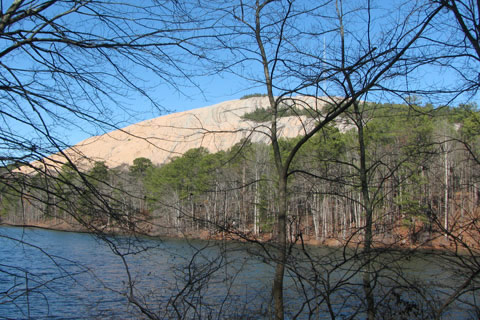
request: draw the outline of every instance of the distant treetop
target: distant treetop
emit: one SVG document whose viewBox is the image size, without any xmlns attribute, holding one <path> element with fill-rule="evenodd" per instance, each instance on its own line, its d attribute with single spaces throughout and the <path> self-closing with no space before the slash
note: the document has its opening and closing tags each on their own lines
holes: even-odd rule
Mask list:
<svg viewBox="0 0 480 320">
<path fill-rule="evenodd" d="M 267 95 L 268 94 L 254 93 L 252 94 L 248 94 L 241 97 L 240 100 L 247 99 L 255 97 L 266 97 Z"/>
</svg>

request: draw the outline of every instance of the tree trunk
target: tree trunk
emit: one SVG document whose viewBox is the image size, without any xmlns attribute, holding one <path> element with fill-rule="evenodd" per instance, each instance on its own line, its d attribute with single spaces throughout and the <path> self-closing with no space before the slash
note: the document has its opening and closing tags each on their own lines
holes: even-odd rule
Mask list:
<svg viewBox="0 0 480 320">
<path fill-rule="evenodd" d="M 258 171 L 256 168 L 255 175 L 255 180 L 254 199 L 254 234 L 257 235 L 259 234 L 258 223 L 258 205 L 259 201 L 258 190 Z"/>
<path fill-rule="evenodd" d="M 313 196 L 313 198 L 312 215 L 314 231 L 315 235 L 315 239 L 318 240 L 319 238 L 319 224 L 318 220 L 319 206 L 320 208 L 319 202 L 317 198 L 318 197 L 315 193 Z"/>
<path fill-rule="evenodd" d="M 445 238 L 447 238 L 448 234 L 448 196 L 449 198 L 448 187 L 449 182 L 448 175 L 448 150 L 446 142 L 445 144 L 446 146 L 444 152 L 444 220 Z"/>
<path fill-rule="evenodd" d="M 273 285 L 273 292 L 275 316 L 276 320 L 284 319 L 283 283 L 284 277 L 286 257 L 287 242 L 286 240 L 287 218 L 287 177 L 279 177 L 279 208 L 277 224 L 276 242 L 278 253 Z"/>
<path fill-rule="evenodd" d="M 367 307 L 367 319 L 372 320 L 375 318 L 375 304 L 373 290 L 371 283 L 372 260 L 371 253 L 371 249 L 373 237 L 372 233 L 373 221 L 373 208 L 370 197 L 366 161 L 366 149 L 364 137 L 363 119 L 359 109 L 358 102 L 354 102 L 354 107 L 356 119 L 355 123 L 358 130 L 358 140 L 360 156 L 360 173 L 359 171 L 363 201 L 363 205 L 365 212 L 365 230 L 364 247 L 363 251 L 364 257 L 363 286 Z"/>
</svg>

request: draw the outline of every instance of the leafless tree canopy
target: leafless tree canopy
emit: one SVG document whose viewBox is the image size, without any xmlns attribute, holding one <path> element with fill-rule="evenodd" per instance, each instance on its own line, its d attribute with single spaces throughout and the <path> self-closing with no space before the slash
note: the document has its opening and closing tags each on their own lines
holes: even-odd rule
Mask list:
<svg viewBox="0 0 480 320">
<path fill-rule="evenodd" d="M 165 110 L 153 97 L 152 92 L 158 84 L 167 84 L 174 88 L 183 83 L 187 83 L 193 61 L 200 58 L 199 49 L 193 42 L 206 34 L 201 27 L 203 21 L 193 21 L 189 14 L 188 6 L 178 2 L 164 1 L 119 2 L 113 1 L 14 1 L 10 4 L 3 0 L 0 28 L 1 42 L 1 73 L 2 129 L 1 136 L 2 160 L 6 165 L 18 161 L 27 162 L 63 150 L 67 145 L 62 132 L 73 129 L 93 133 L 114 129 L 124 118 L 118 117 L 118 110 L 133 113 L 131 97 L 160 109 Z"/>
<path fill-rule="evenodd" d="M 272 290 L 266 302 L 268 316 L 283 320 L 285 316 L 316 318 L 322 313 L 335 320 L 346 312 L 350 318 L 364 317 L 371 320 L 392 315 L 399 319 L 411 316 L 441 319 L 450 306 L 462 303 L 478 314 L 478 302 L 469 299 L 478 293 L 479 262 L 478 243 L 478 177 L 473 174 L 479 163 L 476 151 L 480 123 L 474 104 L 462 105 L 464 129 L 447 123 L 435 129 L 429 119 L 440 110 L 431 105 L 420 106 L 421 100 L 438 103 L 446 109 L 458 102 L 474 102 L 478 90 L 480 53 L 480 5 L 474 1 L 319 1 L 218 1 L 16 1 L 1 4 L 0 39 L 0 205 L 11 201 L 20 214 L 12 218 L 48 219 L 74 223 L 99 236 L 118 257 L 126 273 L 125 299 L 147 318 L 194 318 L 222 316 L 239 273 L 221 273 L 230 266 L 230 247 L 223 240 L 241 240 L 249 245 L 237 245 L 271 269 Z M 70 142 L 63 132 L 74 129 L 91 133 L 120 128 L 123 123 L 117 112 L 133 116 L 138 101 L 163 110 L 154 93 L 159 84 L 181 92 L 183 84 L 196 88 L 195 77 L 217 74 L 240 78 L 257 91 L 264 106 L 263 117 L 253 128 L 268 136 L 269 145 L 253 145 L 247 138 L 224 154 L 210 155 L 203 147 L 190 151 L 162 173 L 147 159 L 138 159 L 131 168 L 108 168 L 100 161 L 84 172 L 66 154 L 63 163 L 49 168 L 33 166 L 32 162 L 63 151 Z M 192 247 L 192 255 L 174 272 L 176 282 L 166 303 L 152 306 L 149 295 L 137 286 L 130 258 L 155 248 L 136 235 L 161 230 L 190 236 L 202 233 L 220 241 Z M 451 250 L 442 257 L 448 272 L 461 280 L 442 291 L 424 289 L 403 268 L 415 254 L 394 250 L 403 241 L 392 237 L 399 223 L 406 223 L 413 249 L 420 219 L 426 234 L 444 237 Z M 332 235 L 342 239 L 340 250 L 315 251 L 304 244 L 306 235 L 323 240 Z M 401 138 L 390 141 L 388 134 L 375 132 L 375 115 L 390 119 L 397 127 L 384 122 L 385 130 L 400 130 L 396 116 L 404 117 L 406 130 Z M 287 114 L 301 123 L 301 136 L 288 141 L 281 138 L 280 119 Z M 216 305 L 201 300 L 211 282 L 227 287 L 224 299 Z M 106 233 L 119 231 L 131 237 L 117 239 L 108 237 Z M 289 304 L 287 282 L 299 300 Z M 456 174 L 451 157 L 459 158 L 462 174 Z M 334 127 L 340 120 L 347 124 L 345 133 Z M 22 175 L 21 165 L 29 166 L 36 172 Z M 0 276 L 13 267 L 0 265 Z M 383 241 L 382 233 L 391 235 L 393 241 Z M 390 109 L 373 101 L 386 101 Z M 396 101 L 406 102 L 406 106 L 392 105 Z M 439 75 L 455 78 L 445 82 Z M 261 228 L 271 236 L 262 238 Z M 416 128 L 415 121 L 429 128 Z"/>
</svg>

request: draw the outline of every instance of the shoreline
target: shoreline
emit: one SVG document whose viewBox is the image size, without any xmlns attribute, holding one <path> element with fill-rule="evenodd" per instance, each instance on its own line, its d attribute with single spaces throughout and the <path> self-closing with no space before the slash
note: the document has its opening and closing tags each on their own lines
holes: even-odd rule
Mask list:
<svg viewBox="0 0 480 320">
<path fill-rule="evenodd" d="M 238 235 L 239 232 L 225 232 L 226 234 L 220 237 L 221 231 L 215 234 L 211 234 L 207 231 L 202 231 L 196 234 L 190 233 L 177 234 L 167 233 L 162 234 L 158 233 L 154 234 L 146 232 L 135 232 L 122 230 L 117 228 L 95 232 L 84 227 L 80 226 L 76 227 L 64 222 L 55 224 L 42 223 L 32 224 L 13 224 L 0 221 L 0 226 L 18 228 L 28 228 L 62 232 L 69 232 L 95 235 L 116 236 L 124 236 L 133 235 L 136 237 L 143 237 L 155 239 L 182 240 L 225 241 L 268 244 L 272 242 L 270 237 L 247 237 L 246 234 Z M 462 254 L 468 251 L 466 248 L 454 245 L 453 241 L 446 240 L 443 235 L 438 235 L 437 237 L 433 237 L 426 242 L 413 244 L 407 243 L 403 239 L 399 242 L 384 242 L 376 240 L 372 248 L 373 251 L 393 250 L 394 251 L 420 251 L 434 253 L 455 253 Z M 335 248 L 355 248 L 359 249 L 363 248 L 362 241 L 352 237 L 348 240 L 335 238 L 317 239 L 311 239 L 308 236 L 306 240 L 293 242 L 288 243 L 300 246 L 303 245 L 316 247 Z M 479 249 L 473 247 L 474 251 Z"/>
</svg>

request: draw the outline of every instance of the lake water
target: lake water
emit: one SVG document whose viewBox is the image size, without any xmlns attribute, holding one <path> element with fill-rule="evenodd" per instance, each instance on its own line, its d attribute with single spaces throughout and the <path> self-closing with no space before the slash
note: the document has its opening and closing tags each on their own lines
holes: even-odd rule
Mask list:
<svg viewBox="0 0 480 320">
<path fill-rule="evenodd" d="M 176 240 L 136 239 L 121 237 L 99 240 L 88 234 L 61 232 L 40 229 L 0 227 L 0 318 L 22 319 L 134 319 L 147 317 L 127 299 L 130 292 L 138 303 L 161 318 L 218 318 L 259 319 L 270 311 L 273 267 L 263 262 L 266 251 L 261 247 L 236 243 Z M 316 248 L 309 251 L 310 262 L 301 251 L 293 254 L 298 262 L 286 276 L 285 300 L 288 317 L 329 319 L 329 305 L 339 320 L 357 314 L 357 318 L 363 318 L 360 280 L 357 263 L 346 260 L 342 250 Z M 381 310 L 385 317 L 407 309 L 413 314 L 428 317 L 428 313 L 422 314 L 426 304 L 441 304 L 442 294 L 449 294 L 448 286 L 421 292 L 417 289 L 408 290 L 403 284 L 413 281 L 456 283 L 451 274 L 445 274 L 437 260 L 414 257 L 403 260 L 391 257 L 385 264 L 378 264 L 376 269 L 401 264 L 403 271 L 408 270 L 408 279 L 400 286 L 391 286 L 387 280 L 377 289 L 378 297 L 393 301 Z M 476 317 L 471 311 L 459 303 L 446 314 L 448 318 L 467 319 Z M 394 268 L 383 272 L 385 279 L 399 277 Z M 431 296 L 423 303 L 416 302 L 416 294 Z M 469 304 L 476 299 L 475 294 L 465 298 Z"/>
<path fill-rule="evenodd" d="M 271 267 L 256 260 L 247 261 L 247 254 L 230 244 L 227 252 L 222 244 L 217 242 L 173 240 L 133 239 L 125 237 L 109 238 L 104 241 L 87 234 L 55 231 L 31 228 L 1 227 L 0 232 L 0 318 L 98 319 L 138 318 L 143 316 L 128 300 L 126 295 L 132 284 L 136 298 L 151 309 L 164 316 L 176 316 L 175 308 L 164 309 L 168 302 L 172 305 L 172 297 L 179 296 L 176 303 L 179 312 L 203 315 L 218 313 L 218 309 L 222 307 L 232 313 L 245 314 L 245 306 L 253 307 L 249 298 L 255 296 L 255 305 L 262 306 L 261 298 L 271 277 Z M 203 278 L 205 274 L 211 274 L 209 278 Z"/>
</svg>

